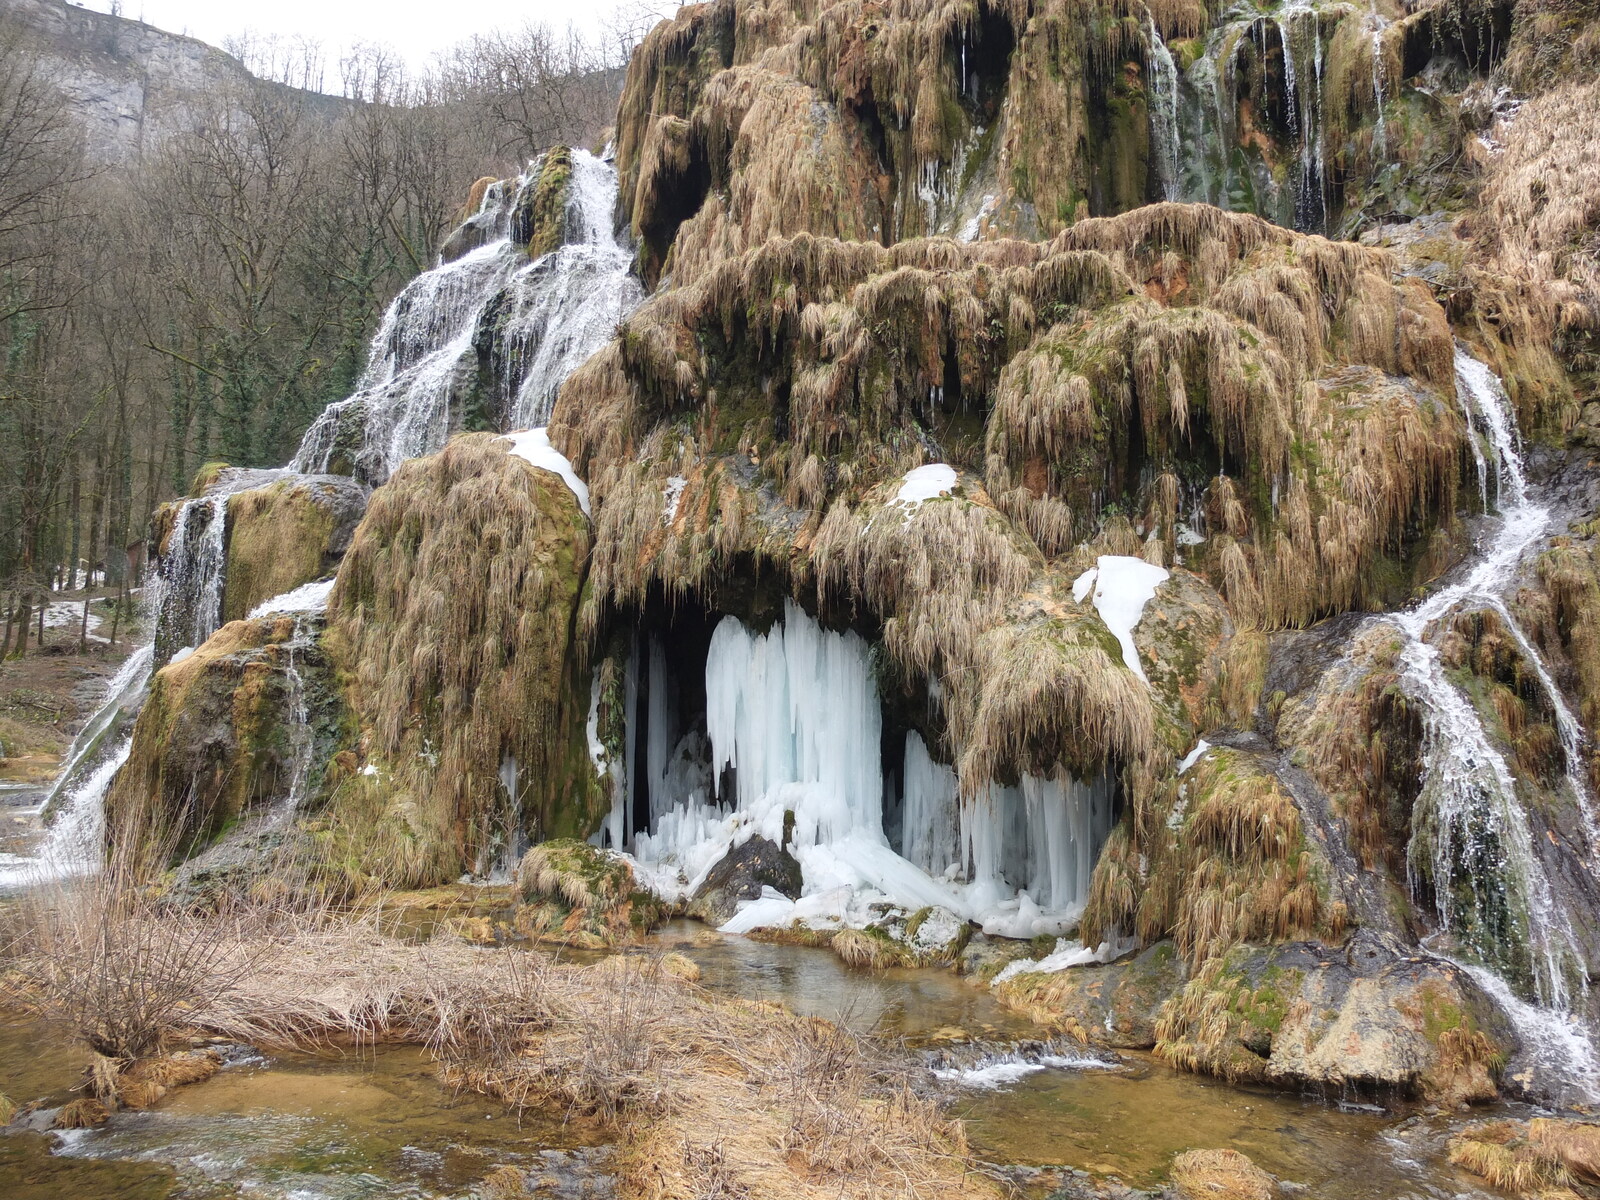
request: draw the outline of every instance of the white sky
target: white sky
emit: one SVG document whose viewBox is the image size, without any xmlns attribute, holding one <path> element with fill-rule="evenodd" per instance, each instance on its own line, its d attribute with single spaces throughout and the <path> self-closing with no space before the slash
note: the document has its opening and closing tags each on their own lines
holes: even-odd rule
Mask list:
<svg viewBox="0 0 1600 1200">
<path fill-rule="evenodd" d="M 426 67 L 434 53 L 477 34 L 533 22 L 562 28 L 571 23 L 588 35 L 599 36 L 607 21 L 626 9 L 631 15 L 647 9 L 661 15 L 677 10 L 677 0 L 514 0 L 499 4 L 469 3 L 462 5 L 412 0 L 184 0 L 85 0 L 69 0 L 85 8 L 111 12 L 115 3 L 122 16 L 138 19 L 168 31 L 190 35 L 217 46 L 246 33 L 287 38 L 306 37 L 321 44 L 332 81 L 341 51 L 358 43 L 382 43 L 394 48 L 412 67 Z"/>
</svg>

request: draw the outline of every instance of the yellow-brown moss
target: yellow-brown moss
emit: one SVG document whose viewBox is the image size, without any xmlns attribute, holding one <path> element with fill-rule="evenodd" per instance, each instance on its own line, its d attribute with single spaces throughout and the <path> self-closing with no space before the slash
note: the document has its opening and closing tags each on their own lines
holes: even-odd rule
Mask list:
<svg viewBox="0 0 1600 1200">
<path fill-rule="evenodd" d="M 196 651 L 156 672 L 134 728 L 127 765 L 117 774 L 106 798 L 107 824 L 131 861 L 154 869 L 164 865 L 168 852 L 196 852 L 239 818 L 282 793 L 291 772 L 291 715 L 287 709 L 285 668 L 296 629 L 293 617 L 271 617 L 226 624 Z"/>
<path fill-rule="evenodd" d="M 282 480 L 262 488 L 247 490 L 229 497 L 227 509 L 228 533 L 222 621 L 242 620 L 257 604 L 324 576 L 336 562 L 331 541 L 341 519 L 330 504 L 318 502 L 315 484 L 301 480 Z"/>
<path fill-rule="evenodd" d="M 536 837 L 585 834 L 605 807 L 582 739 L 583 708 L 572 622 L 583 583 L 590 538 L 587 521 L 563 480 L 509 453 L 509 442 L 477 433 L 458 438 L 436 456 L 406 463 L 376 492 L 343 565 L 330 603 L 327 640 L 331 653 L 348 668 L 347 701 L 360 722 L 359 756 L 341 764 L 319 839 L 335 872 L 378 877 L 395 886 L 426 886 L 457 877 L 520 828 Z M 499 775 L 508 759 L 518 764 L 518 794 L 507 797 Z"/>
</svg>

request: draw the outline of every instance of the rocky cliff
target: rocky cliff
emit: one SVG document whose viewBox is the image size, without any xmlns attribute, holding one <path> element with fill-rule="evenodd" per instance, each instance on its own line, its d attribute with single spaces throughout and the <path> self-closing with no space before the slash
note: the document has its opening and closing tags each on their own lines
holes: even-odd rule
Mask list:
<svg viewBox="0 0 1600 1200">
<path fill-rule="evenodd" d="M 1600 945 L 1597 522 L 1594 223 L 1600 180 L 1583 160 L 1600 113 L 1575 87 L 1600 47 L 1593 11 L 1524 4 L 1292 5 L 1259 13 L 1079 0 L 713 0 L 658 26 L 635 55 L 619 113 L 614 172 L 590 155 L 551 153 L 521 180 L 485 183 L 451 257 L 398 300 L 366 385 L 309 433 L 298 467 L 354 471 L 377 488 L 315 628 L 330 707 L 290 823 L 313 877 L 342 889 L 432 883 L 505 865 L 526 839 L 588 837 L 663 904 L 704 912 L 742 894 L 727 928 L 833 942 L 854 963 L 956 960 L 1047 1024 L 1230 1078 L 1480 1100 L 1504 1084 L 1572 1099 L 1594 1083 L 1540 1030 L 1592 1024 Z M 163 675 L 115 793 L 119 807 L 173 814 L 184 760 L 160 734 L 192 710 L 259 780 L 262 737 L 233 737 L 197 675 L 270 667 L 277 632 L 230 626 Z M 268 805 L 233 788 L 208 813 Z M 747 860 L 784 888 L 738 876 Z"/>
<path fill-rule="evenodd" d="M 54 80 L 84 128 L 86 149 L 91 162 L 115 164 L 131 161 L 187 125 L 200 96 L 235 89 L 254 78 L 240 60 L 198 40 L 168 32 L 136 20 L 75 6 L 64 0 L 4 0 L 0 15 L 29 32 L 41 49 Z M 298 102 L 331 113 L 342 103 L 337 98 L 285 87 Z"/>
</svg>

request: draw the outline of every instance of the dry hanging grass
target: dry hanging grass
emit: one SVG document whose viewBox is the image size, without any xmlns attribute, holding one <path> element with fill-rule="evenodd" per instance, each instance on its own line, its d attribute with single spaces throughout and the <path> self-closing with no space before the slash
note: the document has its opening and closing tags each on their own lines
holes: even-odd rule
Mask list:
<svg viewBox="0 0 1600 1200">
<path fill-rule="evenodd" d="M 1327 867 L 1306 842 L 1299 811 L 1277 780 L 1242 752 L 1221 748 L 1209 751 L 1179 781 L 1162 788 L 1135 788 L 1133 814 L 1113 835 L 1095 870 L 1079 936 L 1092 945 L 1120 930 L 1148 942 L 1171 936 L 1193 972 L 1245 942 L 1278 942 L 1326 931 L 1343 910 L 1328 898 Z"/>
<path fill-rule="evenodd" d="M 590 542 L 588 523 L 560 478 L 508 453 L 508 442 L 488 435 L 458 437 L 436 456 L 406 463 L 374 496 L 343 565 L 329 608 L 326 642 L 336 660 L 348 665 L 347 704 L 360 720 L 360 761 L 336 760 L 325 824 L 313 832 L 323 872 L 342 886 L 364 886 L 373 876 L 395 886 L 424 886 L 453 879 L 510 840 L 518 826 L 540 838 L 583 831 L 604 806 L 584 748 L 573 624 Z M 517 795 L 507 797 L 500 773 L 508 759 L 516 764 Z"/>
<path fill-rule="evenodd" d="M 928 191 L 942 176 L 954 190 L 964 170 L 996 181 L 985 228 L 1026 235 L 1051 234 L 1078 217 L 1093 174 L 1091 144 L 1106 136 L 1091 116 L 1088 93 L 1104 93 L 1127 57 L 1142 52 L 1141 23 L 1150 15 L 1170 37 L 1197 34 L 1206 20 L 1206 6 L 1193 0 L 1166 0 L 1149 6 L 1114 0 L 1069 0 L 864 4 L 848 0 L 801 6 L 724 0 L 686 10 L 648 35 L 637 53 L 620 103 L 617 134 L 621 205 L 640 243 L 645 277 L 691 282 L 770 237 L 807 232 L 859 241 L 902 242 L 952 225 L 951 197 L 930 213 Z M 1144 200 L 1142 179 L 1115 197 L 1121 208 Z M 1085 89 L 1062 88 L 1061 74 L 1085 79 Z"/>
</svg>

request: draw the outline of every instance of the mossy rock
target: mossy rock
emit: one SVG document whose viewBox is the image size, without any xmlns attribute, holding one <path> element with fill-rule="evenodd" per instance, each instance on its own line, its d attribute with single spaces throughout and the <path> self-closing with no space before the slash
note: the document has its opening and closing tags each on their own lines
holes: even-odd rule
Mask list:
<svg viewBox="0 0 1600 1200">
<path fill-rule="evenodd" d="M 700 889 L 689 900 L 686 913 L 713 926 L 721 926 L 734 915 L 741 901 L 759 899 L 764 888 L 769 887 L 792 899 L 799 898 L 803 881 L 800 865 L 785 848 L 756 834 L 739 846 L 729 851 L 710 871 Z"/>
<path fill-rule="evenodd" d="M 1156 1053 L 1179 1066 L 1237 1081 L 1252 1081 L 1290 1088 L 1382 1096 L 1403 1095 L 1433 1103 L 1456 1104 L 1493 1100 L 1514 1034 L 1492 1002 L 1454 965 L 1406 953 L 1393 940 L 1361 932 L 1342 950 L 1311 941 L 1264 949 L 1242 947 L 1209 962 L 1161 1009 Z"/>
<path fill-rule="evenodd" d="M 157 671 L 134 728 L 128 762 L 115 778 L 106 798 L 108 828 L 147 869 L 159 869 L 170 858 L 194 855 L 247 816 L 286 796 L 301 748 L 296 737 L 312 738 L 305 752 L 316 754 L 316 715 L 323 705 L 312 694 L 332 690 L 319 686 L 324 669 L 319 652 L 297 633 L 296 618 L 282 616 L 227 623 L 197 650 Z M 296 686 L 313 719 L 310 727 L 300 727 L 295 702 Z"/>
<path fill-rule="evenodd" d="M 1171 1172 L 1171 1200 L 1273 1200 L 1279 1194 L 1275 1178 L 1256 1166 L 1248 1156 L 1234 1149 L 1189 1151 L 1175 1157 Z"/>
<path fill-rule="evenodd" d="M 367 490 L 350 478 L 328 476 L 289 478 L 233 495 L 228 502 L 227 558 L 222 609 L 223 622 L 242 619 L 258 604 L 331 573 L 346 550 L 367 503 Z"/>
<path fill-rule="evenodd" d="M 542 158 L 538 178 L 513 213 L 511 235 L 514 244 L 525 246 L 529 257 L 538 258 L 556 249 L 566 241 L 566 210 L 572 171 L 571 150 L 563 145 L 548 150 Z"/>
<path fill-rule="evenodd" d="M 1072 1035 L 1087 1044 L 1119 1049 L 1149 1049 L 1157 1043 L 1156 1021 L 1164 1001 L 1182 988 L 1186 971 L 1173 943 L 1162 941 L 1131 958 L 1104 965 L 1093 965 L 1051 973 L 1023 972 L 996 984 L 993 991 L 1002 1004 L 1024 1013 L 1047 1028 Z"/>
<path fill-rule="evenodd" d="M 488 868 L 518 841 L 590 836 L 610 809 L 609 783 L 598 776 L 585 737 L 590 681 L 580 670 L 574 617 L 585 581 L 591 537 L 590 523 L 563 478 L 513 454 L 507 438 L 467 433 L 431 457 L 408 461 L 374 494 L 345 558 L 329 608 L 325 646 L 342 673 L 352 724 L 343 737 L 349 755 L 331 772 L 321 807 L 319 832 L 332 873 L 361 888 L 376 880 L 406 888 L 436 886 Z M 515 795 L 508 795 L 501 772 L 515 762 Z"/>
<path fill-rule="evenodd" d="M 517 869 L 517 887 L 523 901 L 513 913 L 513 930 L 525 938 L 592 948 L 616 945 L 636 939 L 664 920 L 665 907 L 638 886 L 631 866 L 622 857 L 575 839 L 563 838 L 533 846 L 524 856 Z"/>
</svg>

